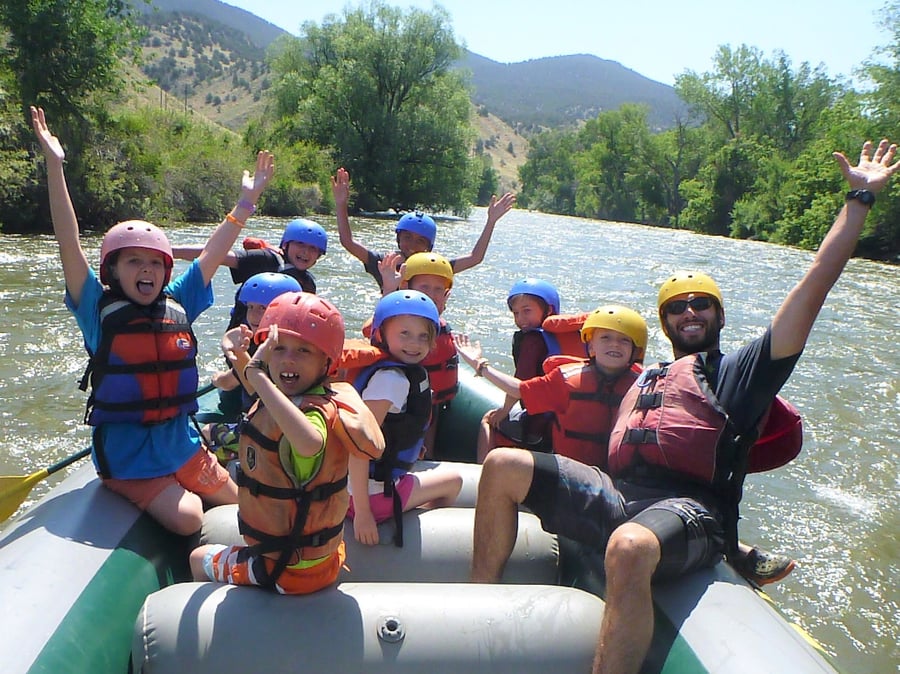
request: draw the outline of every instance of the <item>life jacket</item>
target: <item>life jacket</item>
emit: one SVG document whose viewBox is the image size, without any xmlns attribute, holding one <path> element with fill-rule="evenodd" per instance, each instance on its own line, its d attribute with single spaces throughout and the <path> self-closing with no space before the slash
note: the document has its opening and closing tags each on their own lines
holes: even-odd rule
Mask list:
<svg viewBox="0 0 900 674">
<path fill-rule="evenodd" d="M 427 371 L 420 364 L 406 364 L 388 359 L 388 354 L 383 352 L 383 359 L 364 369 L 354 381 L 354 386 L 360 393 L 364 390 L 367 383 L 378 370 L 390 367 L 400 369 L 409 381 L 409 391 L 404 412 L 388 413 L 381 426 L 385 441 L 385 450 L 380 460 L 370 462 L 369 478 L 383 483 L 383 495 L 392 499 L 395 528 L 394 543 L 401 548 L 403 544 L 402 502 L 394 486 L 394 481 L 409 471 L 419 457 L 424 443 L 425 432 L 431 420 L 432 408 L 431 390 Z"/>
<path fill-rule="evenodd" d="M 362 392 L 373 375 L 378 371 L 385 368 L 395 368 L 400 370 L 409 381 L 409 393 L 407 398 L 405 411 L 397 413 L 388 413 L 381 425 L 385 440 L 385 451 L 381 459 L 370 466 L 370 478 L 385 482 L 387 496 L 388 483 L 408 472 L 419 456 L 424 442 L 424 433 L 428 426 L 431 418 L 431 390 L 428 383 L 428 374 L 420 364 L 406 364 L 388 359 L 388 355 L 383 352 L 383 358 L 378 362 L 364 369 L 353 383 L 357 391 Z"/>
<path fill-rule="evenodd" d="M 241 428 L 237 482 L 239 489 L 239 529 L 249 546 L 241 553 L 243 559 L 256 554 L 277 560 L 271 573 L 266 573 L 262 564 L 254 572 L 267 574 L 260 584 L 272 587 L 288 564 L 327 556 L 339 547 L 349 501 L 347 487 L 349 454 L 371 459 L 378 458 L 384 449 L 384 441 L 374 417 L 355 391 L 344 382 L 329 385 L 324 395 L 305 395 L 292 399 L 301 411 L 318 410 L 325 419 L 327 435 L 321 464 L 313 477 L 301 485 L 297 480 L 292 466 L 291 449 L 279 427 L 261 401 L 256 403 Z"/>
<path fill-rule="evenodd" d="M 450 402 L 456 395 L 459 389 L 458 376 L 458 370 L 459 358 L 450 326 L 442 317 L 440 323 L 440 329 L 437 335 L 435 344 L 426 357 L 420 363 L 428 372 L 432 395 L 432 403 L 438 405 Z M 372 318 L 363 323 L 362 334 L 367 338 L 371 337 Z M 358 351 L 352 354 L 348 354 L 348 364 L 351 358 L 360 359 L 362 354 Z M 345 350 L 348 345 L 345 340 Z"/>
<path fill-rule="evenodd" d="M 647 369 L 625 397 L 610 440 L 608 472 L 615 477 L 671 483 L 678 482 L 698 486 L 715 497 L 723 514 L 729 559 L 737 554 L 739 508 L 745 476 L 751 465 L 760 470 L 767 466 L 782 465 L 798 454 L 802 440 L 798 414 L 784 400 L 778 403 L 772 429 L 764 428 L 762 439 L 759 431 L 773 416 L 771 407 L 756 426 L 740 436 L 709 385 L 707 371 L 721 355 L 701 353 L 683 357 L 674 362 Z"/>
<path fill-rule="evenodd" d="M 183 307 L 171 297 L 165 295 L 149 306 L 142 306 L 106 291 L 100 301 L 101 338 L 96 353 L 92 354 L 80 384 L 81 390 L 91 389 L 84 421 L 93 426 L 108 423 L 126 423 L 153 424 L 163 422 L 183 414 L 193 414 L 198 408 L 196 397 L 198 374 L 196 365 L 197 341 Z"/>
<path fill-rule="evenodd" d="M 581 340 L 580 330 L 590 312 L 583 312 L 575 314 L 559 314 L 546 317 L 542 323 L 541 329 L 548 346 L 548 355 L 567 355 L 585 359 L 587 353 L 585 344 Z"/>
<path fill-rule="evenodd" d="M 568 390 L 569 404 L 564 412 L 556 414 L 552 429 L 553 452 L 605 470 L 607 463 L 607 449 L 611 430 L 623 397 L 637 378 L 639 369 L 629 369 L 614 378 L 604 377 L 589 360 L 565 357 L 547 360 L 548 366 L 564 361 L 558 367 Z"/>
<path fill-rule="evenodd" d="M 457 351 L 449 325 L 441 318 L 441 327 L 436 339 L 436 343 L 424 360 L 420 364 L 427 370 L 432 394 L 432 403 L 436 405 L 447 403 L 455 397 L 459 389 L 458 376 L 459 357 Z"/>
</svg>

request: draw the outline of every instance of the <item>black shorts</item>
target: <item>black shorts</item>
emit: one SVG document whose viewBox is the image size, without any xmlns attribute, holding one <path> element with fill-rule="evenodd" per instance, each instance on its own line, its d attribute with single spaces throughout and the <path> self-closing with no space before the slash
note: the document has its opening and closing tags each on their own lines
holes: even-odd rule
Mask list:
<svg viewBox="0 0 900 674">
<path fill-rule="evenodd" d="M 615 481 L 599 469 L 558 455 L 534 453 L 534 477 L 523 504 L 540 519 L 545 530 L 577 541 L 602 554 L 613 531 L 624 522 L 635 522 L 652 530 L 660 542 L 661 559 L 653 579 L 682 575 L 691 570 L 712 565 L 721 559 L 724 551 L 724 535 L 721 523 L 715 512 L 696 499 L 675 494 L 671 491 L 633 485 L 623 481 Z"/>
</svg>

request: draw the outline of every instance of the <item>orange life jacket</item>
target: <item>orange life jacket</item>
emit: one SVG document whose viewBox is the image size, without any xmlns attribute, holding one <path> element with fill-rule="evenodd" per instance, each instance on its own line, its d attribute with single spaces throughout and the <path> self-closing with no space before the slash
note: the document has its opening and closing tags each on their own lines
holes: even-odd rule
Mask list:
<svg viewBox="0 0 900 674">
<path fill-rule="evenodd" d="M 247 554 L 260 554 L 278 560 L 268 581 L 272 585 L 286 566 L 300 561 L 324 557 L 337 549 L 342 539 L 343 524 L 349 503 L 347 487 L 349 454 L 370 459 L 379 458 L 384 449 L 384 440 L 376 420 L 354 389 L 347 383 L 330 384 L 325 395 L 303 395 L 294 401 L 302 411 L 318 410 L 326 421 L 327 436 L 321 464 L 313 477 L 303 484 L 298 483 L 291 462 L 291 448 L 283 438 L 283 433 L 260 400 L 255 404 L 241 430 L 239 453 L 239 528 L 249 546 Z"/>
<path fill-rule="evenodd" d="M 587 354 L 585 345 L 581 339 L 580 330 L 590 312 L 583 312 L 575 314 L 560 314 L 548 316 L 542 323 L 541 328 L 544 332 L 545 339 L 548 343 L 548 348 L 550 355 L 567 355 L 579 358 L 585 358 Z"/>
</svg>

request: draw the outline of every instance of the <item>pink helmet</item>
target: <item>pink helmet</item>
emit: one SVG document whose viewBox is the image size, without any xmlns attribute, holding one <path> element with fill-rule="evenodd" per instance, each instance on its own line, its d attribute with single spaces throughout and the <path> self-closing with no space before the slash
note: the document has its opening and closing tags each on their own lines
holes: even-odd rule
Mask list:
<svg viewBox="0 0 900 674">
<path fill-rule="evenodd" d="M 266 340 L 272 325 L 277 325 L 279 334 L 289 334 L 307 341 L 322 350 L 329 359 L 329 375 L 336 373 L 343 349 L 345 334 L 345 327 L 343 319 L 337 308 L 328 301 L 314 294 L 305 292 L 288 292 L 278 296 L 268 305 L 254 337 L 255 342 L 259 344 Z"/>
<path fill-rule="evenodd" d="M 132 247 L 141 248 L 156 251 L 163 255 L 167 271 L 165 283 L 170 280 L 173 263 L 173 253 L 171 245 L 163 231 L 156 226 L 148 222 L 137 220 L 130 220 L 115 225 L 107 231 L 102 241 L 100 255 L 100 279 L 102 283 L 108 283 L 107 259 L 110 254 L 121 249 Z"/>
</svg>

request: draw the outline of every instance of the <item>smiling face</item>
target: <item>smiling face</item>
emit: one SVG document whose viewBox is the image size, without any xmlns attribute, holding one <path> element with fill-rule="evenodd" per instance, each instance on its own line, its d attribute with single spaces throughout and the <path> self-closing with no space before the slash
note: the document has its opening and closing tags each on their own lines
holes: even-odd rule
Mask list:
<svg viewBox="0 0 900 674">
<path fill-rule="evenodd" d="M 281 332 L 268 358 L 268 368 L 271 379 L 282 392 L 289 396 L 293 396 L 302 394 L 325 377 L 328 366 L 328 357 L 322 350 L 309 342 L 293 335 Z"/>
<path fill-rule="evenodd" d="M 407 284 L 408 288 L 419 291 L 426 295 L 435 303 L 439 314 L 442 314 L 445 309 L 447 299 L 450 293 L 450 288 L 448 288 L 448 282 L 444 277 L 433 274 L 418 274 L 411 278 Z"/>
<path fill-rule="evenodd" d="M 595 361 L 596 365 L 604 374 L 613 375 L 626 369 L 633 363 L 635 350 L 634 343 L 630 338 L 623 333 L 605 328 L 597 328 L 592 331 L 591 337 L 587 344 L 589 354 Z"/>
<path fill-rule="evenodd" d="M 509 305 L 513 315 L 516 326 L 521 330 L 534 330 L 540 328 L 548 312 L 546 305 L 540 299 L 533 295 L 525 294 L 519 294 L 510 299 Z"/>
<path fill-rule="evenodd" d="M 432 322 L 420 316 L 406 315 L 400 315 L 386 319 L 380 328 L 384 341 L 391 356 L 398 361 L 407 364 L 415 364 L 420 362 L 427 356 L 434 344 L 436 327 Z"/>
<path fill-rule="evenodd" d="M 319 248 L 315 246 L 297 241 L 291 241 L 284 252 L 286 260 L 291 265 L 300 270 L 306 270 L 313 266 L 321 256 L 321 252 Z"/>
<path fill-rule="evenodd" d="M 425 237 L 408 230 L 402 230 L 397 233 L 397 244 L 400 252 L 405 259 L 416 253 L 431 251 L 431 242 Z"/>
<path fill-rule="evenodd" d="M 661 314 L 664 330 L 671 343 L 676 358 L 713 349 L 718 349 L 720 332 L 725 324 L 724 312 L 714 299 L 706 309 L 699 310 L 689 305 L 690 300 L 700 297 L 712 297 L 701 293 L 686 293 L 673 297 L 661 310 Z M 680 300 L 689 302 L 682 313 L 676 314 L 667 311 L 668 305 Z"/>
<path fill-rule="evenodd" d="M 167 276 L 166 258 L 160 252 L 148 249 L 135 247 L 127 247 L 118 251 L 115 261 L 109 268 L 113 279 L 117 281 L 123 293 L 129 300 L 142 305 L 150 305 L 158 298 L 164 287 Z"/>
</svg>

